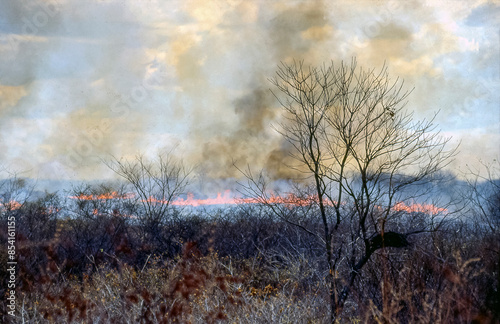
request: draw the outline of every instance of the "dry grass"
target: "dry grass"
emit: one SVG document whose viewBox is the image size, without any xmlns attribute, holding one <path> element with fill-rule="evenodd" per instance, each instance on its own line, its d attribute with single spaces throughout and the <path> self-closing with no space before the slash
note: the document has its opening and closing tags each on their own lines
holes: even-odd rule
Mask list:
<svg viewBox="0 0 500 324">
<path fill-rule="evenodd" d="M 283 278 L 281 282 L 275 285 L 268 284 L 262 288 L 262 282 L 257 282 L 254 276 L 247 276 L 251 270 L 247 266 L 253 262 L 242 262 L 238 267 L 242 275 L 234 274 L 236 270 L 230 258 L 219 258 L 216 252 L 203 257 L 192 243 L 187 243 L 181 256 L 175 260 L 166 261 L 159 257 L 152 257 L 142 270 L 137 270 L 123 263 L 117 270 L 102 266 L 90 275 L 84 275 L 82 279 L 74 277 L 62 281 L 58 275 L 46 275 L 43 283 L 37 286 L 35 291 L 21 293 L 22 311 L 16 321 L 26 323 L 211 323 L 222 321 L 232 323 L 325 323 L 328 317 L 326 295 L 319 286 L 307 292 L 302 290 L 288 278 Z"/>
<path fill-rule="evenodd" d="M 268 272 L 267 277 L 255 260 L 243 260 L 237 262 L 227 257 L 221 258 L 214 252 L 202 256 L 192 242 L 184 246 L 183 254 L 174 260 L 164 260 L 158 256 L 152 256 L 141 270 L 123 264 L 116 270 L 103 265 L 91 274 L 79 279 L 75 277 L 62 280 L 60 276 L 46 274 L 43 282 L 34 291 L 21 293 L 22 310 L 15 322 L 24 323 L 212 323 L 220 322 L 237 323 L 328 323 L 328 296 L 322 283 L 307 287 L 300 287 L 297 278 L 299 274 L 288 271 L 283 272 L 279 281 L 265 284 L 274 280 L 276 273 Z M 432 277 L 424 276 L 418 267 L 405 266 L 396 281 L 384 279 L 380 284 L 380 291 L 389 293 L 382 307 L 370 300 L 358 306 L 358 313 L 345 316 L 339 323 L 489 323 L 493 321 L 491 314 L 483 313 L 474 305 L 479 298 L 478 291 L 470 288 L 473 280 L 482 274 L 481 268 L 477 266 L 479 258 L 464 260 L 457 253 L 452 264 L 435 265 Z M 252 271 L 263 276 L 258 281 Z"/>
<path fill-rule="evenodd" d="M 0 321 L 16 323 L 303 323 L 329 323 L 329 295 L 326 285 L 324 265 L 314 247 L 307 250 L 308 241 L 294 240 L 294 232 L 285 232 L 279 224 L 248 222 L 245 227 L 238 223 L 232 227 L 224 223 L 200 223 L 199 247 L 193 242 L 184 243 L 180 253 L 155 254 L 155 249 L 138 241 L 131 230 L 122 229 L 109 244 L 109 249 L 104 245 L 91 245 L 91 249 L 77 248 L 85 236 L 72 239 L 72 228 L 65 222 L 58 222 L 48 239 L 37 242 L 18 236 L 19 268 L 19 280 L 16 293 L 18 309 L 17 318 L 4 316 Z M 406 250 L 388 248 L 380 251 L 363 270 L 338 323 L 498 323 L 500 242 L 494 236 L 476 235 L 458 235 L 459 231 L 448 231 L 452 234 L 423 236 Z M 103 227 L 101 235 L 105 239 L 112 228 L 120 228 L 116 222 L 97 222 Z M 246 244 L 255 250 L 241 248 L 235 251 L 238 245 Z M 225 247 L 222 257 L 215 248 Z M 90 230 L 94 240 L 100 236 Z M 0 261 L 7 256 L 0 251 Z M 255 233 L 263 236 L 262 241 L 257 239 Z M 0 273 L 2 283 L 7 278 Z M 266 245 L 268 239 L 277 239 Z M 244 236 L 241 229 L 249 231 Z"/>
</svg>

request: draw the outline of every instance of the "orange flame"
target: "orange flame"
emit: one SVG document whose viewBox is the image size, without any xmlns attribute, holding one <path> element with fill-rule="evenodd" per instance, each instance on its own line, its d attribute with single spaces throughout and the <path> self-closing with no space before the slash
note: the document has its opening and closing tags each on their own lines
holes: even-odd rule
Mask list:
<svg viewBox="0 0 500 324">
<path fill-rule="evenodd" d="M 301 207 L 310 205 L 313 203 L 318 203 L 319 200 L 317 195 L 313 195 L 302 198 L 292 194 L 284 196 L 272 195 L 268 198 L 236 198 L 232 196 L 230 191 L 226 190 L 222 195 L 219 191 L 216 198 L 196 199 L 192 193 L 189 192 L 186 199 L 180 198 L 170 202 L 171 205 L 178 206 L 191 206 L 195 207 L 199 206 L 216 205 L 258 204 L 262 203 L 267 204 L 279 204 L 291 206 L 299 206 Z M 445 214 L 449 211 L 445 208 L 441 208 L 431 204 L 423 204 L 415 203 L 408 205 L 402 202 L 398 202 L 391 208 L 395 211 L 401 211 L 409 213 L 418 212 L 432 215 L 441 214 Z M 166 200 L 162 200 L 151 197 L 144 201 L 155 203 L 162 204 L 170 203 Z M 333 206 L 335 202 L 325 199 L 324 204 L 328 206 Z"/>
<path fill-rule="evenodd" d="M 11 210 L 15 210 L 21 208 L 22 204 L 14 200 L 10 200 L 9 202 L 5 203 L 0 203 L 0 209 Z"/>
<path fill-rule="evenodd" d="M 285 196 L 281 196 L 272 194 L 267 198 L 238 198 L 233 196 L 230 190 L 227 190 L 222 193 L 217 193 L 217 198 L 196 199 L 193 193 L 188 193 L 186 198 L 178 198 L 172 201 L 150 197 L 142 202 L 161 204 L 169 204 L 175 206 L 189 206 L 196 207 L 200 206 L 221 205 L 254 204 L 280 204 L 290 206 L 297 206 L 301 207 L 310 205 L 313 203 L 318 203 L 319 200 L 317 195 L 311 195 L 304 198 L 294 195 L 290 193 Z M 408 206 L 403 202 L 398 202 L 391 209 L 397 212 L 404 212 L 411 213 L 418 212 L 432 215 L 441 214 L 445 214 L 449 211 L 445 208 L 440 208 L 431 204 L 424 204 L 414 203 Z M 115 191 L 97 195 L 89 195 L 69 196 L 73 199 L 90 200 L 123 199 L 130 199 L 135 196 L 133 193 L 119 194 Z M 328 206 L 333 206 L 334 202 L 325 199 L 324 204 Z"/>
<path fill-rule="evenodd" d="M 230 191 L 226 190 L 223 195 L 220 193 L 217 194 L 217 198 L 195 199 L 193 193 L 188 193 L 186 199 L 178 198 L 170 203 L 171 205 L 178 206 L 192 206 L 197 207 L 195 206 L 214 205 L 221 205 L 223 204 L 228 205 L 237 204 L 236 199 L 230 197 Z M 149 197 L 148 199 L 142 201 L 163 204 L 169 203 L 168 200 L 157 199 L 153 197 Z"/>
<path fill-rule="evenodd" d="M 414 203 L 410 205 L 407 205 L 402 202 L 399 202 L 394 205 L 393 210 L 398 211 L 402 211 L 410 213 L 414 213 L 415 212 L 428 214 L 430 215 L 445 214 L 449 211 L 445 208 L 440 208 L 435 206 L 431 204 L 422 204 Z"/>
<path fill-rule="evenodd" d="M 130 199 L 134 197 L 134 193 L 119 194 L 115 191 L 111 192 L 98 195 L 86 195 L 82 194 L 77 196 L 70 196 L 69 198 L 73 199 L 86 200 L 98 200 L 119 199 Z"/>
<path fill-rule="evenodd" d="M 178 198 L 169 204 L 176 206 L 194 206 L 192 207 L 211 205 L 226 205 L 249 204 L 257 204 L 261 203 L 276 204 L 280 204 L 300 206 L 305 206 L 309 205 L 313 202 L 319 200 L 314 196 L 309 196 L 306 198 L 301 198 L 291 194 L 284 197 L 275 195 L 271 195 L 268 199 L 248 198 L 238 198 L 232 197 L 230 190 L 226 190 L 224 194 L 218 193 L 216 198 L 195 199 L 193 193 L 188 193 L 186 199 Z M 162 204 L 170 203 L 167 200 L 162 200 L 151 197 L 144 201 Z"/>
</svg>

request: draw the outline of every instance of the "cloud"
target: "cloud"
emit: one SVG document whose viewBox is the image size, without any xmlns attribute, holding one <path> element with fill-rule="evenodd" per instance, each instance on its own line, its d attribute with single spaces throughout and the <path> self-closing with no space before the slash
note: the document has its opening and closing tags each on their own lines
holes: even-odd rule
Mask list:
<svg viewBox="0 0 500 324">
<path fill-rule="evenodd" d="M 470 13 L 465 20 L 465 24 L 476 27 L 480 27 L 486 24 L 498 25 L 498 17 L 500 14 L 500 4 L 492 2 L 488 2 L 474 8 Z"/>
<path fill-rule="evenodd" d="M 43 147 L 44 158 L 36 161 L 46 169 L 51 165 L 66 165 L 69 173 L 85 177 L 100 176 L 100 157 L 112 154 L 121 157 L 177 145 L 186 162 L 200 165 L 206 174 L 214 177 L 235 176 L 239 173 L 232 167 L 233 160 L 258 167 L 268 167 L 274 177 L 292 177 L 288 169 L 290 148 L 270 126 L 280 119 L 279 106 L 270 92 L 268 78 L 272 77 L 280 61 L 301 60 L 313 64 L 357 58 L 359 65 L 368 68 L 379 68 L 386 62 L 391 77 L 403 77 L 409 88 L 416 86 L 407 108 L 416 111 L 417 118 L 430 117 L 437 109 L 442 111 L 438 121 L 445 130 L 467 129 L 496 123 L 495 104 L 498 100 L 498 41 L 498 24 L 493 17 L 499 6 L 481 0 L 466 2 L 429 1 L 425 3 L 394 1 L 365 2 L 362 6 L 353 2 L 309 1 L 169 1 L 153 0 L 145 2 L 113 0 L 81 3 L 75 0 L 65 0 L 52 7 L 54 14 L 50 16 L 39 1 L 1 3 L 0 10 L 7 13 L 7 23 L 0 25 L 0 69 L 5 72 L 0 77 L 0 111 L 3 125 L 20 125 L 31 132 L 20 150 L 11 148 L 13 137 L 5 130 L 0 144 L 5 161 L 19 154 L 27 154 L 32 147 Z M 46 14 L 48 20 L 30 32 L 25 21 L 32 22 Z M 44 120 L 47 128 L 43 131 L 30 124 L 30 120 Z"/>
<path fill-rule="evenodd" d="M 23 86 L 12 86 L 0 85 L 0 115 L 3 115 L 2 111 L 4 111 L 11 107 L 15 107 L 23 97 L 25 97 L 27 94 L 26 88 Z"/>
<path fill-rule="evenodd" d="M 323 41 L 329 38 L 333 32 L 333 27 L 329 25 L 325 25 L 323 26 L 314 26 L 301 33 L 302 38 L 309 40 L 316 41 Z"/>
<path fill-rule="evenodd" d="M 466 172 L 466 165 L 477 165 L 479 161 L 489 163 L 500 159 L 500 149 L 498 144 L 500 143 L 500 123 L 497 124 L 490 127 L 482 128 L 473 128 L 450 132 L 444 132 L 443 135 L 451 138 L 450 147 L 459 145 L 457 155 L 450 166 L 456 171 Z M 456 172 L 460 175 L 464 175 L 459 172 Z"/>
<path fill-rule="evenodd" d="M 21 116 L 10 116 L 6 122 L 3 122 L 0 128 L 0 147 L 1 155 L 0 166 L 6 167 L 8 171 L 27 172 L 36 172 L 40 164 L 48 157 L 46 154 L 46 147 L 43 146 L 41 139 L 49 133 L 52 120 L 48 119 L 28 119 Z"/>
</svg>

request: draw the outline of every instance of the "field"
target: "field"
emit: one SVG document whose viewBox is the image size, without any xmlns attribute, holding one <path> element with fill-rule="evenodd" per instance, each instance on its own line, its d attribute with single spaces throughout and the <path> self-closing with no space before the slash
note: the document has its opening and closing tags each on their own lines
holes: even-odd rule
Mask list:
<svg viewBox="0 0 500 324">
<path fill-rule="evenodd" d="M 48 194 L 38 200 L 4 206 L 2 217 L 2 233 L 7 233 L 7 218 L 15 216 L 17 257 L 16 317 L 7 316 L 7 303 L 1 303 L 4 322 L 25 323 L 328 323 L 330 310 L 328 276 L 340 286 L 346 282 L 349 262 L 341 260 L 335 274 L 329 273 L 320 241 L 300 228 L 274 216 L 267 205 L 254 203 L 187 209 L 177 206 L 169 208 L 164 222 L 153 228 L 124 212 L 132 202 L 111 193 L 106 196 L 80 194 L 64 202 L 60 195 Z M 340 323 L 487 323 L 499 321 L 499 260 L 500 242 L 497 235 L 476 218 L 452 217 L 437 230 L 408 236 L 408 246 L 377 249 L 356 278 L 341 315 L 336 321 Z M 400 226 L 410 228 L 415 220 L 431 218 L 425 210 L 399 208 Z M 312 215 L 310 206 L 287 204 L 286 209 L 295 212 L 297 217 Z M 305 223 L 308 229 L 322 228 L 320 219 L 309 216 Z M 3 268 L 0 274 L 2 291 L 5 297 L 9 274 Z M 7 249 L 2 249 L 2 265 L 7 263 Z M 335 245 L 346 240 L 342 236 L 335 238 Z M 2 246 L 7 246 L 7 236 L 3 235 Z M 347 228 L 338 233 L 350 233 Z"/>
</svg>

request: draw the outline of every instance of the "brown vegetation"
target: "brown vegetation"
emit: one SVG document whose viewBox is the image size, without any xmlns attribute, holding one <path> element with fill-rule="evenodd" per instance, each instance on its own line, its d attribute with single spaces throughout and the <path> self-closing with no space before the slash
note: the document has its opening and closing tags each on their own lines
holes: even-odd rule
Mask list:
<svg viewBox="0 0 500 324">
<path fill-rule="evenodd" d="M 265 207 L 247 206 L 212 213 L 211 217 L 193 214 L 162 228 L 161 236 L 172 236 L 171 241 L 176 247 L 164 252 L 142 240 L 132 220 L 115 215 L 98 215 L 93 219 L 78 218 L 83 223 L 76 227 L 73 223 L 77 219 L 57 220 L 52 213 L 59 213 L 60 209 L 43 207 L 46 198 L 14 210 L 19 223 L 45 219 L 34 227 L 19 227 L 18 236 L 19 274 L 18 293 L 18 313 L 15 319 L 2 314 L 5 323 L 202 323 L 329 323 L 328 267 L 323 260 L 319 243 L 291 224 L 266 216 Z M 346 303 L 344 312 L 338 321 L 342 323 L 486 323 L 498 321 L 498 270 L 499 242 L 470 223 L 453 221 L 440 231 L 410 237 L 407 242 L 389 232 L 384 249 L 377 249 L 354 284 L 352 296 Z M 75 229 L 84 232 L 87 228 L 95 228 L 88 235 L 75 236 Z M 97 231 L 92 223 L 98 221 L 102 227 Z M 382 244 L 374 237 L 373 244 Z M 409 245 L 401 251 L 400 244 Z M 2 283 L 7 276 L 2 273 Z"/>
</svg>

